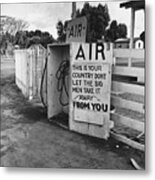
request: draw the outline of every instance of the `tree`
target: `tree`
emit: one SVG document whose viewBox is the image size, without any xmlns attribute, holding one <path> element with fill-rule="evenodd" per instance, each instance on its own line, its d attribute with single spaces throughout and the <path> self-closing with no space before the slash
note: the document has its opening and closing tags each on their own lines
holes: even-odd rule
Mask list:
<svg viewBox="0 0 155 180">
<path fill-rule="evenodd" d="M 0 35 L 0 43 L 1 49 L 3 49 L 5 51 L 6 48 L 8 43 L 10 43 L 14 45 L 19 45 L 20 48 L 27 48 L 31 46 L 33 44 L 42 44 L 46 49 L 47 45 L 47 44 L 53 43 L 55 41 L 52 35 L 49 34 L 51 33 L 45 32 L 40 31 L 42 30 L 37 29 L 34 31 L 29 31 L 25 29 L 28 27 L 28 23 L 22 20 L 21 20 L 6 16 L 3 16 L 3 22 L 1 22 L 1 31 L 2 33 Z"/>
<path fill-rule="evenodd" d="M 105 30 L 109 23 L 110 19 L 108 8 L 108 6 L 106 5 L 104 6 L 100 4 L 96 7 L 91 6 L 88 2 L 86 2 L 80 12 L 79 8 L 76 13 L 76 17 L 79 17 L 86 16 L 87 20 L 87 34 L 86 41 L 89 42 L 96 42 L 99 38 L 100 40 L 105 33 Z"/>
<path fill-rule="evenodd" d="M 119 38 L 126 38 L 127 36 L 127 26 L 125 24 L 121 24 L 121 22 L 118 26 L 118 30 Z"/>
<path fill-rule="evenodd" d="M 28 40 L 27 33 L 26 31 L 18 31 L 15 35 L 15 39 L 14 44 L 21 46 L 19 47 L 21 48 L 25 48 Z"/>
<path fill-rule="evenodd" d="M 52 43 L 55 42 L 55 41 L 52 35 L 51 35 L 47 32 L 43 32 L 41 36 L 40 42 L 46 49 L 47 47 L 47 45 Z"/>
<path fill-rule="evenodd" d="M 108 29 L 106 29 L 104 39 L 105 37 L 105 41 L 110 42 L 114 42 L 116 39 L 121 38 L 126 38 L 127 34 L 127 26 L 124 24 L 118 24 L 116 20 L 113 20 L 110 25 Z"/>
<path fill-rule="evenodd" d="M 42 33 L 41 31 L 37 29 L 37 31 L 36 29 L 33 35 L 35 36 L 37 36 L 41 37 Z"/>
<path fill-rule="evenodd" d="M 36 30 L 34 31 L 18 31 L 15 36 L 15 39 L 14 44 L 15 44 L 20 46 L 20 48 L 29 48 L 31 45 L 36 44 L 42 44 L 46 49 L 47 47 L 47 45 L 53 43 L 55 41 L 52 35 L 49 35 L 51 34 L 47 32 L 43 32 L 40 30 Z"/>
<path fill-rule="evenodd" d="M 22 31 L 27 29 L 29 25 L 28 24 L 26 21 L 19 19 L 18 19 L 11 17 L 6 16 L 4 20 L 3 18 L 3 29 L 6 33 L 7 32 L 12 35 L 15 35 L 18 31 Z"/>
<path fill-rule="evenodd" d="M 14 36 L 10 34 L 7 32 L 4 33 L 4 32 L 0 34 L 0 48 L 1 46 L 0 50 L 0 54 L 5 54 L 7 48 L 10 43 L 13 44 L 14 40 Z"/>
</svg>

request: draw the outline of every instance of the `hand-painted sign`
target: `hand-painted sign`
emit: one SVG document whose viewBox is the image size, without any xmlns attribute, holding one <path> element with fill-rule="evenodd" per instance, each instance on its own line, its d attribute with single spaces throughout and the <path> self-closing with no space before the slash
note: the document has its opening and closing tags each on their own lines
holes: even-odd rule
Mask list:
<svg viewBox="0 0 155 180">
<path fill-rule="evenodd" d="M 72 118 L 75 121 L 71 123 L 71 129 L 80 131 L 80 124 L 82 127 L 84 122 L 88 127 L 87 131 L 86 128 L 82 133 L 104 138 L 108 138 L 109 128 L 109 122 L 110 100 L 111 78 L 111 64 L 110 62 L 112 58 L 111 53 L 106 51 L 102 43 L 98 44 L 89 44 L 77 43 L 72 45 L 72 49 L 71 74 L 71 100 Z M 89 127 L 99 128 L 98 132 L 96 131 L 90 131 Z"/>
<path fill-rule="evenodd" d="M 66 42 L 85 42 L 86 40 L 86 35 L 87 25 L 87 21 L 86 17 L 80 17 L 82 18 L 77 18 L 72 20 L 68 22 L 66 36 Z"/>
</svg>

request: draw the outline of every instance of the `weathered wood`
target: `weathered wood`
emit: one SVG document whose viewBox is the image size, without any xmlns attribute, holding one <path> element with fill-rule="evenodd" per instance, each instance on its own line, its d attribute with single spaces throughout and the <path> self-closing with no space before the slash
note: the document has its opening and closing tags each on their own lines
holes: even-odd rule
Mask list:
<svg viewBox="0 0 155 180">
<path fill-rule="evenodd" d="M 104 139 L 108 139 L 109 135 L 110 137 L 109 129 L 110 131 L 109 124 L 110 123 L 104 123 L 104 124 L 101 128 L 101 126 L 94 125 L 92 124 L 87 124 L 89 125 L 88 128 L 88 135 L 95 137 L 101 138 Z M 104 131 L 105 127 L 107 130 L 108 131 Z"/>
<path fill-rule="evenodd" d="M 144 122 L 139 121 L 128 117 L 124 116 L 114 113 L 115 114 L 111 114 L 111 120 L 113 120 L 115 125 L 121 124 L 125 125 L 125 126 L 138 131 L 143 132 L 144 132 Z"/>
<path fill-rule="evenodd" d="M 75 117 L 74 115 L 75 121 L 88 123 L 96 125 L 100 125 L 102 126 L 104 121 L 103 116 L 103 114 L 97 112 L 95 113 L 90 111 L 89 113 L 86 113 L 86 111 L 77 109 L 75 109 Z M 84 117 L 81 119 L 80 116 Z"/>
<path fill-rule="evenodd" d="M 96 93 L 95 88 L 93 90 L 93 94 L 94 95 L 90 94 L 93 98 L 95 97 L 96 99 L 91 100 L 88 106 L 89 108 L 84 109 L 77 106 L 75 103 L 78 102 L 77 97 L 79 98 L 79 94 L 71 88 L 78 85 L 72 81 L 71 82 L 72 87 L 70 87 L 71 100 L 70 101 L 70 121 L 69 125 L 71 130 L 92 136 L 101 138 L 106 139 L 109 137 L 109 112 L 108 114 L 109 108 L 107 111 L 103 112 L 99 110 L 96 110 L 94 105 L 93 107 L 91 103 L 96 103 L 96 105 L 106 104 L 108 108 L 109 106 L 110 100 L 111 78 L 111 69 L 110 65 L 112 64 L 112 53 L 111 49 L 107 50 L 108 47 L 104 47 L 104 54 L 100 53 L 98 53 L 97 46 L 96 44 L 92 44 L 90 47 L 90 44 L 77 44 L 73 43 L 70 47 L 70 52 L 71 66 L 72 68 L 70 70 L 71 74 L 71 78 L 76 71 L 75 67 L 73 70 L 73 65 L 75 66 L 80 65 L 80 67 L 82 67 L 82 71 L 85 72 L 92 72 L 89 67 L 99 67 L 102 68 L 102 73 L 106 74 L 106 79 L 100 79 L 100 82 L 104 81 L 104 88 L 100 88 L 100 92 Z M 77 57 L 77 51 L 78 53 L 80 48 L 82 48 L 85 55 L 85 58 Z M 94 85 L 97 79 L 93 78 L 98 74 L 99 68 L 97 71 L 93 71 L 93 72 L 94 73 L 91 79 Z M 80 87 L 85 88 L 84 81 L 80 79 L 81 85 Z M 85 91 L 81 92 L 85 95 L 86 93 Z M 89 68 L 83 68 L 84 67 L 88 67 Z M 98 86 L 96 85 L 96 87 L 100 87 Z M 74 80 L 74 78 L 71 79 Z"/>
<path fill-rule="evenodd" d="M 144 68 L 145 66 L 145 62 L 141 59 L 131 59 L 131 67 Z M 115 64 L 116 66 L 120 66 L 125 67 L 126 65 L 126 67 L 130 65 L 128 65 L 129 59 L 127 58 L 115 58 Z"/>
<path fill-rule="evenodd" d="M 123 58 L 115 57 L 115 60 L 116 66 L 127 66 L 128 64 L 128 58 Z"/>
<path fill-rule="evenodd" d="M 135 77 L 139 78 L 137 77 L 141 77 L 141 79 L 144 83 L 145 76 L 144 75 L 145 71 L 144 73 L 144 68 L 130 67 L 115 66 L 113 68 L 112 74 L 115 75 L 128 76 Z"/>
<path fill-rule="evenodd" d="M 130 58 L 143 59 L 144 62 L 144 53 L 145 53 L 144 49 L 126 49 L 120 48 L 122 49 L 114 49 L 114 57 L 123 58 Z"/>
<path fill-rule="evenodd" d="M 74 112 L 73 107 L 70 102 L 70 106 L 69 113 L 70 116 L 69 119 L 70 117 L 69 122 L 69 128 L 72 132 L 73 131 L 83 134 L 89 134 L 88 127 L 89 127 L 88 123 L 80 122 L 73 120 L 75 119 L 74 116 Z M 71 103 L 71 98 L 70 101 Z"/>
<path fill-rule="evenodd" d="M 139 113 L 144 113 L 144 104 L 128 100 L 120 98 L 120 97 L 113 96 L 112 95 L 111 100 L 112 105 L 119 107 L 126 108 L 131 110 L 141 112 Z"/>
<path fill-rule="evenodd" d="M 41 74 L 41 69 L 43 69 L 42 63 L 45 59 L 45 49 L 43 49 L 43 51 L 39 53 L 39 47 L 41 46 L 37 46 L 37 48 L 32 48 L 21 50 L 15 50 L 15 75 L 17 79 L 18 77 L 18 81 L 16 80 L 17 85 L 21 90 L 25 97 L 27 97 L 31 99 L 35 96 L 41 97 L 40 96 L 40 86 L 41 78 L 42 72 Z M 19 83 L 19 81 L 21 82 L 23 83 Z"/>
<path fill-rule="evenodd" d="M 145 88 L 144 86 L 135 84 L 131 84 L 122 82 L 112 81 L 112 91 L 117 92 L 126 92 L 135 94 L 142 95 L 144 96 Z"/>
<path fill-rule="evenodd" d="M 15 64 L 16 62 L 15 68 L 16 66 L 15 73 L 17 85 L 24 95 L 26 97 L 28 97 L 29 93 L 29 86 L 28 81 L 29 83 L 28 78 L 28 69 L 29 65 L 28 60 L 29 56 L 28 58 L 28 51 L 26 50 L 16 50 L 15 53 Z"/>
<path fill-rule="evenodd" d="M 122 135 L 112 132 L 110 132 L 111 136 L 112 137 L 117 140 L 126 144 L 132 147 L 133 148 L 137 149 L 141 151 L 145 151 L 145 145 L 141 144 L 126 137 Z"/>
<path fill-rule="evenodd" d="M 56 78 L 56 74 L 61 62 L 64 60 L 70 59 L 69 58 L 69 46 L 67 45 L 65 46 L 49 46 L 48 49 L 48 55 L 47 76 L 48 82 L 47 82 L 48 102 L 48 118 L 50 118 L 62 112 L 63 111 L 67 112 L 65 111 L 68 109 L 67 106 L 65 107 L 62 106 L 60 102 L 60 91 L 59 93 L 57 86 L 58 88 L 58 79 Z M 64 96 L 64 91 L 63 94 L 62 98 L 64 102 L 67 102 L 68 100 L 68 96 L 67 98 L 65 94 Z"/>
</svg>

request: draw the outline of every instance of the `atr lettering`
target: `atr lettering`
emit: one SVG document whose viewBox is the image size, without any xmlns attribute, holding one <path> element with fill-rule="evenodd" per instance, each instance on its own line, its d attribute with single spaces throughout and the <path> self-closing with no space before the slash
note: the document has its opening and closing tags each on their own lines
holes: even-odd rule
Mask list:
<svg viewBox="0 0 155 180">
<path fill-rule="evenodd" d="M 92 46 L 93 48 L 92 44 L 89 44 L 89 52 L 87 52 L 88 54 L 89 60 L 92 60 L 92 58 L 95 58 L 95 60 L 98 60 L 99 56 L 99 53 L 104 61 L 105 59 L 104 51 L 104 47 L 103 43 L 96 43 L 95 53 L 95 57 L 92 57 Z M 77 54 L 75 58 L 76 60 L 81 59 L 85 60 L 86 58 L 85 59 L 86 56 L 85 55 L 86 51 L 85 53 L 83 47 L 82 49 L 82 44 L 80 44 Z"/>
</svg>

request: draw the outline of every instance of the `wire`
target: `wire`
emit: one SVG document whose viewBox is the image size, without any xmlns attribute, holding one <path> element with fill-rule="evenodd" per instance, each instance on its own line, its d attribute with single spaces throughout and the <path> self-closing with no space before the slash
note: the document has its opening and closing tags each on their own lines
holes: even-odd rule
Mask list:
<svg viewBox="0 0 155 180">
<path fill-rule="evenodd" d="M 63 102 L 62 98 L 63 96 L 63 92 L 65 92 L 66 96 L 69 97 L 69 94 L 67 88 L 66 81 L 69 74 L 69 65 L 70 67 L 69 62 L 68 60 L 65 60 L 61 62 L 59 67 L 56 73 L 56 77 L 58 81 L 57 85 L 57 89 L 60 93 L 59 100 L 61 105 L 64 106 L 66 106 L 70 103 L 68 102 Z"/>
</svg>

